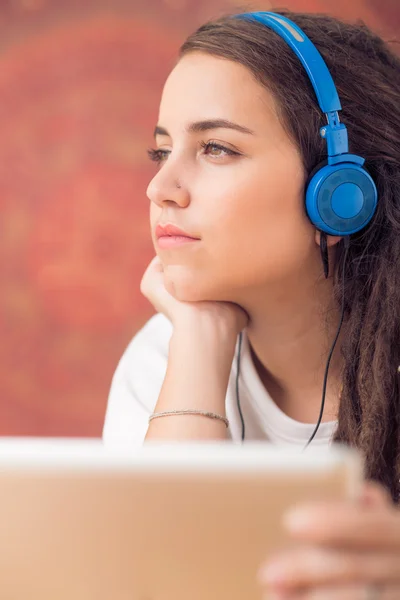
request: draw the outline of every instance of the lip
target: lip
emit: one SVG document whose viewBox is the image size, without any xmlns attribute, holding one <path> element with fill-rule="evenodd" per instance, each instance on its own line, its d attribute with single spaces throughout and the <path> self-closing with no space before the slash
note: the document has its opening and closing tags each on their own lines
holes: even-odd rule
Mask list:
<svg viewBox="0 0 400 600">
<path fill-rule="evenodd" d="M 172 224 L 168 224 L 162 225 L 163 224 L 158 224 L 155 230 L 155 234 L 157 239 L 168 237 L 173 237 L 186 238 L 189 240 L 197 240 L 200 238 L 195 237 L 181 229 Z"/>
<path fill-rule="evenodd" d="M 185 245 L 192 244 L 200 239 L 200 238 L 195 237 L 181 229 L 172 224 L 166 224 L 164 225 L 160 224 L 156 226 L 155 233 L 158 246 L 162 249 L 170 249 L 179 246 Z"/>
</svg>

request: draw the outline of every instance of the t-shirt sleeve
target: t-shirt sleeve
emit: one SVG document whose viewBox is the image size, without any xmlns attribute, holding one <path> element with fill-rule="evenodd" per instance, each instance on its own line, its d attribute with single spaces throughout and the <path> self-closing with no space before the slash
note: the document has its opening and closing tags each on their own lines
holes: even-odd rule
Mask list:
<svg viewBox="0 0 400 600">
<path fill-rule="evenodd" d="M 172 333 L 172 324 L 163 314 L 155 314 L 134 337 L 126 349 L 118 364 L 112 380 L 107 405 L 103 430 L 103 444 L 108 447 L 119 447 L 124 446 L 131 447 L 142 445 L 147 432 L 149 415 L 153 412 L 160 393 L 165 376 L 167 366 L 169 343 Z"/>
</svg>

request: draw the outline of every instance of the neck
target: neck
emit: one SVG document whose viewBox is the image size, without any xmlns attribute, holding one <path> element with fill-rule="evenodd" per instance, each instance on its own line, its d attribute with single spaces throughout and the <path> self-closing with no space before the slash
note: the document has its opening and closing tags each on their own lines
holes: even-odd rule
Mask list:
<svg viewBox="0 0 400 600">
<path fill-rule="evenodd" d="M 322 395 L 323 382 L 328 356 L 339 325 L 341 308 L 336 306 L 333 302 L 332 280 L 319 279 L 317 283 L 305 280 L 301 277 L 287 285 L 280 283 L 274 289 L 269 286 L 268 291 L 254 293 L 252 298 L 246 297 L 246 303 L 241 304 L 250 316 L 247 332 L 254 363 L 261 380 L 275 402 L 288 416 L 300 422 L 313 423 L 318 419 Z M 341 383 L 340 334 L 330 363 L 323 421 L 335 420 L 337 416 Z"/>
</svg>

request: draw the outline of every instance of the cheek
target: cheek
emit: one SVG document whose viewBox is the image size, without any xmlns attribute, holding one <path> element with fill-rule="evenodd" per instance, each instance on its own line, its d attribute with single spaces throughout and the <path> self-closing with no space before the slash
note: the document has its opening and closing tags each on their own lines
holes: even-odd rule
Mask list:
<svg viewBox="0 0 400 600">
<path fill-rule="evenodd" d="M 247 285 L 255 284 L 261 280 L 276 279 L 290 273 L 306 260 L 314 243 L 314 230 L 306 215 L 301 185 L 285 181 L 281 178 L 277 181 L 267 175 L 264 181 L 254 180 L 252 185 L 236 189 L 229 199 L 229 209 L 226 202 L 219 204 L 213 213 L 214 219 L 208 235 L 210 253 L 214 269 L 218 266 L 228 276 L 235 275 Z"/>
</svg>

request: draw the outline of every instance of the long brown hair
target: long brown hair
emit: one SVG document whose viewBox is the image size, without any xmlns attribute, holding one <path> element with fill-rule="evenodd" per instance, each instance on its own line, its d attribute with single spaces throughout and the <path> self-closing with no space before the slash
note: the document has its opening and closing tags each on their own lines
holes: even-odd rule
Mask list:
<svg viewBox="0 0 400 600">
<path fill-rule="evenodd" d="M 346 23 L 325 14 L 298 13 L 284 9 L 271 9 L 296 22 L 317 47 L 327 64 L 337 88 L 343 109 L 339 115 L 348 128 L 349 151 L 366 158 L 365 166 L 375 180 L 379 196 L 377 212 L 366 229 L 352 236 L 345 268 L 345 335 L 341 350 L 344 360 L 343 383 L 335 440 L 361 449 L 366 461 L 366 476 L 381 482 L 390 492 L 396 502 L 400 498 L 400 401 L 398 367 L 400 363 L 400 60 L 386 43 L 362 22 Z M 203 25 L 188 38 L 180 49 L 179 58 L 192 51 L 199 51 L 240 63 L 249 69 L 258 82 L 275 95 L 283 125 L 300 150 L 307 173 L 326 158 L 326 144 L 317 132 L 327 122 L 318 105 L 310 80 L 296 55 L 276 33 L 258 22 L 232 18 L 226 15 Z M 343 240 L 337 246 L 335 265 L 332 270 L 335 297 L 339 303 L 342 295 Z"/>
</svg>

